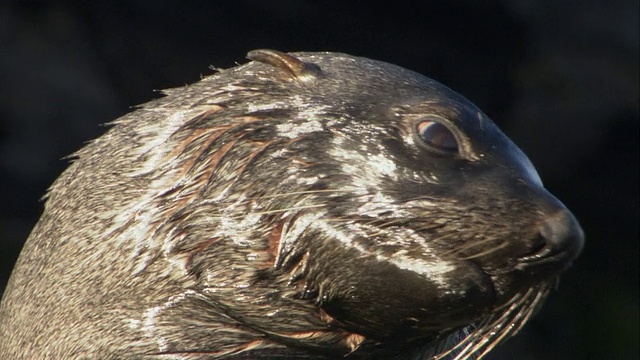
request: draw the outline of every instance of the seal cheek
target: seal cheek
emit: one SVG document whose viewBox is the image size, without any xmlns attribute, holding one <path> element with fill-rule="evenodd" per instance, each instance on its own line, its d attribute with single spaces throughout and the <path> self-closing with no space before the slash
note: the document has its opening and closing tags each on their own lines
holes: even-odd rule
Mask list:
<svg viewBox="0 0 640 360">
<path fill-rule="evenodd" d="M 490 278 L 476 265 L 469 263 L 454 264 L 444 272 L 437 275 L 403 268 L 385 259 L 377 259 L 374 255 L 364 257 L 360 254 L 347 263 L 334 258 L 330 266 L 322 271 L 321 278 L 334 280 L 320 287 L 321 305 L 322 309 L 346 329 L 380 341 L 391 341 L 395 339 L 420 338 L 427 338 L 478 319 L 492 307 L 495 297 Z M 421 263 L 422 268 L 437 268 L 437 263 Z M 347 279 L 343 274 L 350 274 Z"/>
<path fill-rule="evenodd" d="M 496 299 L 496 294 L 491 277 L 482 271 L 481 267 L 470 261 L 462 261 L 451 264 L 450 270 L 437 276 L 430 274 L 420 274 L 423 283 L 428 284 L 423 286 L 435 287 L 435 292 L 423 292 L 421 298 L 426 310 L 424 324 L 442 330 L 449 328 L 466 325 L 482 317 L 494 307 Z"/>
</svg>

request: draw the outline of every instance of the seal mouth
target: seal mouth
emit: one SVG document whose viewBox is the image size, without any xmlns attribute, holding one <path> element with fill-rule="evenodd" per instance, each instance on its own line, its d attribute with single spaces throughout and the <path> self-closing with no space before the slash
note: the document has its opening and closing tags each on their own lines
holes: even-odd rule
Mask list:
<svg viewBox="0 0 640 360">
<path fill-rule="evenodd" d="M 565 248 L 559 248 L 545 241 L 545 239 L 540 235 L 539 238 L 530 252 L 523 256 L 518 258 L 516 268 L 523 270 L 525 269 L 534 270 L 545 273 L 559 273 L 570 267 L 577 256 L 579 252 L 576 245 Z"/>
<path fill-rule="evenodd" d="M 535 244 L 529 252 L 523 256 L 519 257 L 518 260 L 520 262 L 533 265 L 539 265 L 557 261 L 562 257 L 563 250 L 555 248 L 548 244 L 542 236 L 538 236 L 535 242 Z"/>
</svg>

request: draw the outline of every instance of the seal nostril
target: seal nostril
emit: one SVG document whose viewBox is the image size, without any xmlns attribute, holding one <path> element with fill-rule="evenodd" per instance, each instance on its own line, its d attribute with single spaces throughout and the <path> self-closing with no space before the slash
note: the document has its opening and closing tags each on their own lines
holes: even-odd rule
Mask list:
<svg viewBox="0 0 640 360">
<path fill-rule="evenodd" d="M 566 269 L 579 254 L 582 250 L 584 239 L 584 234 L 579 224 L 573 215 L 565 208 L 554 213 L 545 219 L 539 229 L 538 238 L 531 248 L 528 254 L 519 258 L 522 268 L 527 268 L 539 274 L 556 274 Z"/>
<path fill-rule="evenodd" d="M 548 249 L 547 244 L 547 242 L 543 236 L 539 236 L 536 243 L 535 244 L 531 249 L 529 252 L 523 259 L 530 259 L 537 258 L 544 255 Z"/>
<path fill-rule="evenodd" d="M 571 212 L 565 209 L 561 209 L 549 217 L 545 220 L 540 229 L 540 234 L 545 241 L 551 255 L 563 253 L 569 261 L 575 259 L 582 249 L 584 241 L 584 234 L 578 222 Z"/>
</svg>

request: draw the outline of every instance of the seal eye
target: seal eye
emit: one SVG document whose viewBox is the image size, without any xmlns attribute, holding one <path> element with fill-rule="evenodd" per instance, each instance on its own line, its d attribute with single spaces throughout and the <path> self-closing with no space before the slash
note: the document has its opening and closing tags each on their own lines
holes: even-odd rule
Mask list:
<svg viewBox="0 0 640 360">
<path fill-rule="evenodd" d="M 458 142 L 454 134 L 444 125 L 438 122 L 431 120 L 423 120 L 418 123 L 416 127 L 418 135 L 424 144 L 426 144 L 429 148 L 439 152 L 450 153 L 454 153 L 458 151 Z"/>
</svg>

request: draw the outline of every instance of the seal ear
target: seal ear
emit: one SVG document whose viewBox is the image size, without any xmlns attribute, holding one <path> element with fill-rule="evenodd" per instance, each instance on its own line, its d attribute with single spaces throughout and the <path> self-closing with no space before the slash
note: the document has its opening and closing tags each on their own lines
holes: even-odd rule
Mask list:
<svg viewBox="0 0 640 360">
<path fill-rule="evenodd" d="M 317 64 L 305 62 L 292 55 L 280 51 L 268 49 L 258 49 L 248 52 L 246 57 L 251 60 L 270 65 L 285 71 L 296 80 L 303 83 L 315 82 L 321 73 L 321 69 Z"/>
</svg>

